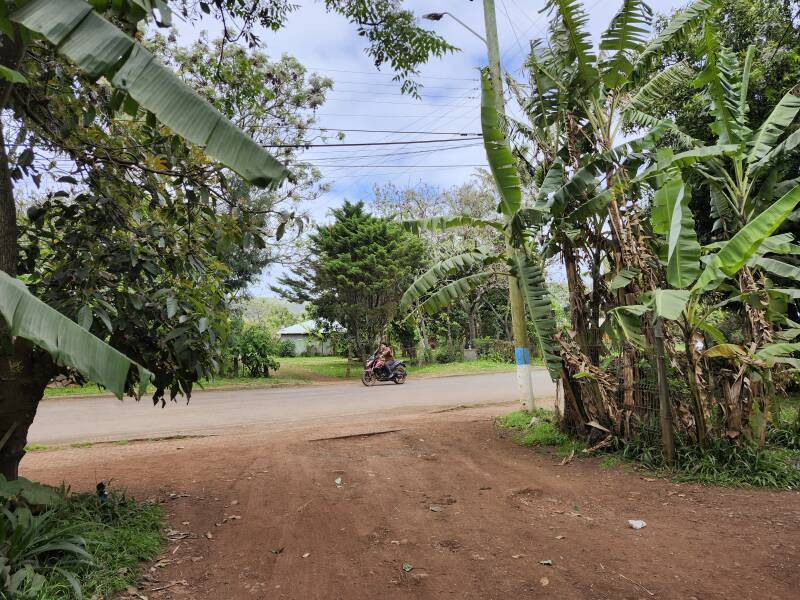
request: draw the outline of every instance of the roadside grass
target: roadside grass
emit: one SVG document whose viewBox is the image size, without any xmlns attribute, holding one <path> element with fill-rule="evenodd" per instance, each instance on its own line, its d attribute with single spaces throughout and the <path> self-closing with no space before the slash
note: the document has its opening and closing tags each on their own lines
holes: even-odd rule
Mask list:
<svg viewBox="0 0 800 600">
<path fill-rule="evenodd" d="M 496 421 L 500 427 L 517 431 L 515 438 L 516 443 L 528 447 L 554 447 L 558 449 L 559 455 L 568 456 L 583 450 L 586 446 L 582 441 L 573 439 L 559 430 L 554 420 L 556 416 L 552 412 L 541 409 L 534 409 L 534 411 L 516 411 L 500 417 Z"/>
<path fill-rule="evenodd" d="M 210 390 L 224 388 L 240 389 L 280 386 L 309 385 L 316 378 L 344 379 L 347 365 L 347 358 L 335 357 L 297 357 L 279 358 L 281 368 L 272 377 L 219 377 L 209 381 L 204 380 L 196 384 L 195 390 Z M 408 366 L 408 374 L 414 376 L 461 375 L 508 372 L 513 371 L 514 365 L 488 361 L 474 360 L 454 363 L 425 365 L 421 367 Z M 54 398 L 76 396 L 109 396 L 109 391 L 93 383 L 45 388 L 45 398 Z M 350 379 L 360 379 L 362 370 L 362 366 L 359 360 L 353 360 Z"/>
<path fill-rule="evenodd" d="M 706 450 L 677 439 L 675 463 L 672 467 L 667 465 L 662 454 L 659 439 L 649 440 L 638 439 L 625 443 L 619 443 L 608 452 L 601 455 L 601 468 L 610 469 L 625 464 L 646 469 L 656 475 L 676 481 L 731 487 L 761 487 L 783 489 L 800 489 L 800 449 L 771 442 L 763 451 L 753 444 L 735 444 L 726 440 L 714 440 Z M 540 410 L 531 412 L 515 411 L 497 419 L 498 426 L 517 431 L 515 442 L 524 446 L 557 447 L 561 456 L 587 448 L 582 440 L 575 440 L 559 430 L 551 412 Z M 795 432 L 789 441 L 800 439 L 800 432 Z"/>
<path fill-rule="evenodd" d="M 244 376 L 238 377 L 220 377 L 210 381 L 204 380 L 197 384 L 194 390 L 228 388 L 266 388 L 278 385 L 302 385 L 310 383 L 308 379 L 300 377 L 283 377 L 279 376 L 266 378 L 262 377 L 253 378 Z M 60 387 L 48 387 L 45 391 L 45 398 L 53 398 L 75 396 L 101 396 L 110 395 L 109 391 L 95 384 L 89 383 L 82 385 L 72 385 Z"/>
<path fill-rule="evenodd" d="M 64 572 L 71 574 L 80 586 L 84 598 L 111 598 L 118 591 L 136 582 L 144 561 L 153 559 L 165 544 L 162 533 L 165 523 L 162 507 L 149 503 L 139 503 L 122 493 L 114 492 L 103 502 L 96 495 L 78 494 L 68 496 L 47 510 L 55 513 L 49 521 L 58 531 L 76 533 L 85 541 L 85 549 L 92 560 L 77 562 L 60 553 L 62 549 L 58 543 L 41 558 L 44 568 L 40 572 L 46 578 L 43 587 L 33 597 L 54 600 L 74 599 L 76 595 L 72 585 Z"/>
<path fill-rule="evenodd" d="M 485 373 L 510 372 L 514 370 L 514 365 L 502 363 L 478 360 L 440 364 L 436 363 L 419 367 L 411 365 L 407 367 L 408 374 L 412 376 L 463 375 Z M 301 373 L 305 370 L 324 377 L 341 379 L 345 378 L 347 359 L 334 356 L 332 357 L 302 357 L 280 358 L 281 368 L 291 373 Z M 350 379 L 357 379 L 361 377 L 362 367 L 360 360 L 353 360 Z"/>
</svg>

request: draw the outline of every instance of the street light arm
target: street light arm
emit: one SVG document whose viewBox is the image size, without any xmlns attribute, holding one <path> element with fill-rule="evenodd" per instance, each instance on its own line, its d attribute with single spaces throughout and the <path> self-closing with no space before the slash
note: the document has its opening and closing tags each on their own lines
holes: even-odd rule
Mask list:
<svg viewBox="0 0 800 600">
<path fill-rule="evenodd" d="M 442 17 L 446 15 L 452 18 L 470 32 L 477 37 L 485 44 L 487 44 L 487 40 L 477 32 L 456 16 L 449 12 L 442 12 L 440 13 L 430 13 L 422 16 L 423 18 L 428 20 L 439 21 Z"/>
</svg>

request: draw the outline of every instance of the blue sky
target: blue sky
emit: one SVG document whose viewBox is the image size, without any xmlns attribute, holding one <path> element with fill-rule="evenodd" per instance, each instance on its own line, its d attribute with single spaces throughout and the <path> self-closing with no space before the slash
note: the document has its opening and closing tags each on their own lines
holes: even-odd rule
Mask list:
<svg viewBox="0 0 800 600">
<path fill-rule="evenodd" d="M 477 68 L 486 65 L 486 52 L 482 42 L 448 16 L 437 22 L 423 21 L 462 51 L 432 61 L 423 67 L 419 79 L 425 86 L 420 100 L 402 95 L 389 70 L 378 71 L 364 51 L 365 45 L 355 32 L 355 28 L 339 15 L 327 13 L 320 2 L 300 0 L 301 8 L 290 16 L 287 26 L 277 32 L 259 31 L 265 53 L 275 58 L 285 53 L 293 55 L 310 69 L 333 79 L 334 87 L 327 103 L 318 111 L 317 126 L 326 128 L 467 133 L 480 131 Z M 424 183 L 447 187 L 468 181 L 476 165 L 486 164 L 482 146 L 470 140 L 454 143 L 309 149 L 303 157 L 320 167 L 331 191 L 307 209 L 315 219 L 324 221 L 331 207 L 340 205 L 345 199 L 357 200 L 369 197 L 373 186 L 388 183 L 403 186 Z M 517 76 L 530 39 L 545 37 L 546 15 L 539 13 L 546 0 L 496 0 L 497 21 L 503 68 Z M 450 11 L 478 32 L 483 32 L 483 9 L 480 0 L 407 0 L 404 5 L 419 15 L 435 11 Z M 584 0 L 590 19 L 589 27 L 596 41 L 623 0 Z M 392 142 L 441 138 L 415 133 L 365 133 L 349 132 L 345 142 Z M 255 295 L 266 295 L 269 284 L 280 272 L 273 267 L 251 291 Z M 675 0 L 653 0 L 650 4 L 655 12 L 668 12 L 686 3 Z M 181 41 L 188 44 L 201 29 L 179 24 Z M 214 23 L 202 23 L 213 34 Z"/>
</svg>

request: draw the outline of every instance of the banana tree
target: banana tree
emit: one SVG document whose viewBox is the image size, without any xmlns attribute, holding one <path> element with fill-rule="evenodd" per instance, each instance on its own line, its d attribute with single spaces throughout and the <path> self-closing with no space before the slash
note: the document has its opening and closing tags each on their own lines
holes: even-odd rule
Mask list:
<svg viewBox="0 0 800 600">
<path fill-rule="evenodd" d="M 707 436 L 707 419 L 711 409 L 708 386 L 702 379 L 701 359 L 705 336 L 716 343 L 704 353 L 706 358 L 735 358 L 736 367 L 728 378 L 718 377 L 722 394 L 719 404 L 725 420 L 725 429 L 729 436 L 736 436 L 747 423 L 753 400 L 757 400 L 762 417 L 758 435 L 763 445 L 770 393 L 761 393 L 760 382 L 770 382 L 770 369 L 780 362 L 797 368 L 797 361 L 790 356 L 797 348 L 791 342 L 797 332 L 789 332 L 780 343 L 773 343 L 772 337 L 763 336 L 760 341 L 749 340 L 745 346 L 732 344 L 709 320 L 714 311 L 733 302 L 752 302 L 748 294 L 730 283 L 737 282 L 750 261 L 776 250 L 799 253 L 800 247 L 784 235 L 773 235 L 800 203 L 800 185 L 795 187 L 767 206 L 726 241 L 707 249 L 708 253 L 703 255 L 697 236 L 686 185 L 678 168 L 673 166 L 667 171 L 654 199 L 651 221 L 654 233 L 664 238 L 663 254 L 666 265 L 666 280 L 671 289 L 655 289 L 640 296 L 641 303 L 616 309 L 615 314 L 622 324 L 631 313 L 639 317 L 651 312 L 655 317 L 675 322 L 682 332 L 687 375 L 694 404 L 693 409 L 697 440 L 702 444 Z M 715 304 L 707 302 L 709 292 L 729 293 L 729 298 Z M 760 367 L 756 371 L 747 367 Z"/>
<path fill-rule="evenodd" d="M 666 134 L 677 135 L 677 128 L 670 121 L 652 117 L 630 104 L 639 86 L 649 77 L 652 59 L 666 48 L 673 47 L 701 24 L 714 5 L 713 0 L 698 0 L 677 13 L 658 34 L 651 38 L 652 9 L 642 0 L 626 0 L 601 36 L 598 53 L 586 25 L 588 17 L 578 0 L 549 0 L 545 6 L 550 18 L 548 44 L 534 43 L 526 64 L 530 91 L 521 86 L 512 86 L 528 122 L 509 121 L 510 130 L 529 145 L 523 162 L 528 165 L 530 179 L 540 187 L 531 218 L 543 236 L 540 242 L 547 256 L 561 256 L 570 290 L 571 325 L 575 336 L 568 341 L 571 350 L 563 354 L 569 375 L 584 371 L 587 364 L 599 366 L 601 352 L 596 339 L 606 310 L 633 302 L 642 292 L 657 287 L 661 270 L 641 227 L 643 194 L 636 176 Z M 596 389 L 595 382 L 565 377 L 563 386 L 582 404 L 604 407 L 614 391 Z M 635 402 L 636 350 L 627 343 L 621 355 L 626 409 L 629 414 Z M 626 128 L 646 120 L 645 136 L 620 144 Z M 582 415 L 567 415 L 575 422 L 568 425 L 580 431 Z"/>
<path fill-rule="evenodd" d="M 485 149 L 499 193 L 498 213 L 504 218 L 502 222 L 461 215 L 404 222 L 405 226 L 412 231 L 429 230 L 444 230 L 455 227 L 477 227 L 493 229 L 504 239 L 506 251 L 496 252 L 477 249 L 448 258 L 436 264 L 418 278 L 406 291 L 401 301 L 401 312 L 417 304 L 419 309 L 430 313 L 440 311 L 493 277 L 506 277 L 518 287 L 526 305 L 528 316 L 533 326 L 537 346 L 551 376 L 555 381 L 560 376 L 561 364 L 554 342 L 555 322 L 540 260 L 530 252 L 530 244 L 520 225 L 527 210 L 522 203 L 522 185 L 513 155 L 506 139 L 499 127 L 495 99 L 487 73 L 482 71 L 482 122 Z M 518 365 L 530 364 L 529 356 L 518 356 Z M 516 352 L 530 352 L 525 348 Z"/>
</svg>

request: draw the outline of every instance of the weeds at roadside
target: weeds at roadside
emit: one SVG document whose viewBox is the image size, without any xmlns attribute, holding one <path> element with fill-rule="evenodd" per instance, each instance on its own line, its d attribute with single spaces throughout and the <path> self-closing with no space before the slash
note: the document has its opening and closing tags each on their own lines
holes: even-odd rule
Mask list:
<svg viewBox="0 0 800 600">
<path fill-rule="evenodd" d="M 558 447 L 558 454 L 562 456 L 568 456 L 578 452 L 587 447 L 582 441 L 573 439 L 559 430 L 555 422 L 553 413 L 542 409 L 535 409 L 531 412 L 525 411 L 516 411 L 498 418 L 497 423 L 500 427 L 516 430 L 520 432 L 515 439 L 518 444 L 528 447 Z"/>
<path fill-rule="evenodd" d="M 0 561 L 8 576 L 0 582 L 0 598 L 66 600 L 82 596 L 86 598 L 110 598 L 116 591 L 136 582 L 142 561 L 153 558 L 161 548 L 163 520 L 161 507 L 147 503 L 141 504 L 121 493 L 115 492 L 104 498 L 89 494 L 71 495 L 64 489 L 57 492 L 50 491 L 48 504 L 28 507 L 18 500 L 8 500 L 1 514 Z M 42 488 L 38 484 L 26 483 L 30 487 Z"/>
<path fill-rule="evenodd" d="M 782 489 L 800 489 L 800 451 L 791 444 L 796 442 L 800 433 L 773 425 L 769 439 L 770 446 L 763 450 L 751 443 L 736 443 L 726 440 L 713 440 L 705 450 L 676 438 L 675 466 L 668 467 L 661 451 L 660 438 L 651 439 L 639 438 L 625 443 L 619 442 L 601 457 L 601 467 L 609 469 L 626 462 L 649 469 L 658 475 L 682 482 L 691 482 L 721 486 L 766 487 Z M 562 456 L 583 450 L 586 446 L 582 441 L 573 439 L 558 429 L 552 413 L 538 409 L 532 412 L 516 411 L 497 418 L 497 426 L 518 431 L 514 441 L 523 446 L 556 446 Z"/>
<path fill-rule="evenodd" d="M 759 448 L 753 443 L 736 443 L 723 439 L 710 440 L 708 448 L 703 449 L 676 439 L 675 465 L 669 467 L 663 457 L 659 441 L 644 441 L 640 439 L 618 445 L 617 455 L 652 470 L 658 475 L 668 477 L 676 481 L 735 487 L 767 487 L 783 489 L 800 489 L 800 453 L 791 449 L 776 447 Z"/>
</svg>

